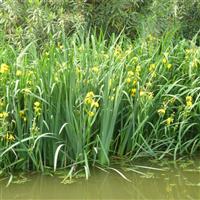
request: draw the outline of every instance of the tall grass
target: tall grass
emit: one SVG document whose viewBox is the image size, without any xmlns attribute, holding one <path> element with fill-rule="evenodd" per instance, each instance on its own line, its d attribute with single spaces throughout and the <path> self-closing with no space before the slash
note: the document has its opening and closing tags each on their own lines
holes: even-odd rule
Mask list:
<svg viewBox="0 0 200 200">
<path fill-rule="evenodd" d="M 131 159 L 143 156 L 149 156 L 160 159 L 166 156 L 173 156 L 175 160 L 179 155 L 194 154 L 200 148 L 200 127 L 199 123 L 200 103 L 200 81 L 199 77 L 200 69 L 200 48 L 195 45 L 195 41 L 182 40 L 174 41 L 174 32 L 168 32 L 159 39 L 151 35 L 132 41 L 122 34 L 118 36 L 113 35 L 108 42 L 103 33 L 98 34 L 75 34 L 71 37 L 66 39 L 64 32 L 62 42 L 58 43 L 53 41 L 41 52 L 37 51 L 34 41 L 20 51 L 8 45 L 1 34 L 0 59 L 1 65 L 0 74 L 0 166 L 2 171 L 23 170 L 32 170 L 43 171 L 50 167 L 55 169 L 71 167 L 70 174 L 80 166 L 84 167 L 87 177 L 90 173 L 89 166 L 93 164 L 109 165 L 111 160 L 112 156 L 124 157 Z"/>
</svg>

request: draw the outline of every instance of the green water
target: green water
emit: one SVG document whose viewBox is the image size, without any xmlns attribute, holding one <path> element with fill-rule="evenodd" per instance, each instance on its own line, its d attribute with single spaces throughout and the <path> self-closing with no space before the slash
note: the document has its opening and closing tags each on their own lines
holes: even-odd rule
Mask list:
<svg viewBox="0 0 200 200">
<path fill-rule="evenodd" d="M 183 161 L 177 163 L 166 161 L 154 163 L 145 161 L 136 164 L 131 167 L 125 167 L 123 169 L 117 168 L 131 181 L 127 181 L 112 169 L 108 169 L 109 173 L 104 172 L 96 168 L 91 171 L 91 176 L 88 181 L 84 178 L 74 179 L 75 182 L 71 183 L 70 181 L 63 181 L 63 175 L 51 176 L 34 174 L 17 178 L 19 179 L 14 179 L 13 183 L 8 187 L 5 186 L 5 180 L 0 182 L 0 200 L 13 199 L 92 199 L 138 199 L 142 200 L 163 199 L 175 200 L 194 199 L 200 200 L 200 160 L 189 160 Z M 136 171 L 129 171 L 134 170 Z"/>
</svg>

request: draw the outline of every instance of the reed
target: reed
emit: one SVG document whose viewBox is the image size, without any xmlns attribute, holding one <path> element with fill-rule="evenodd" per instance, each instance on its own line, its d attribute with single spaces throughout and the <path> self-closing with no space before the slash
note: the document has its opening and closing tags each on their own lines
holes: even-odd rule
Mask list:
<svg viewBox="0 0 200 200">
<path fill-rule="evenodd" d="M 76 33 L 69 37 L 62 33 L 62 40 L 58 43 L 52 39 L 49 45 L 42 52 L 38 50 L 34 41 L 30 43 L 20 51 L 9 45 L 1 33 L 0 58 L 1 65 L 0 72 L 0 166 L 3 172 L 17 170 L 32 170 L 43 171 L 50 168 L 54 169 L 71 167 L 71 173 L 82 165 L 88 178 L 90 173 L 89 169 L 91 164 L 109 165 L 111 160 L 112 156 L 125 157 L 131 160 L 144 156 L 149 156 L 160 159 L 166 156 L 173 156 L 175 160 L 178 156 L 196 153 L 200 146 L 200 126 L 199 122 L 200 104 L 200 48 L 195 45 L 195 37 L 192 41 L 174 39 L 175 32 L 171 31 L 166 33 L 160 38 L 149 35 L 132 41 L 122 33 L 118 36 L 113 34 L 109 40 L 101 33 L 80 34 Z"/>
</svg>

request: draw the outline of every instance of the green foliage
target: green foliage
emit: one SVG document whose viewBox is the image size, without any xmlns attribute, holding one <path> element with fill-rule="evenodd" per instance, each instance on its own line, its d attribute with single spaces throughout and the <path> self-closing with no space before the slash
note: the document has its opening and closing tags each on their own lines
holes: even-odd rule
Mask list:
<svg viewBox="0 0 200 200">
<path fill-rule="evenodd" d="M 197 41 L 199 45 L 200 43 L 200 38 L 199 34 L 200 28 L 200 3 L 198 0 L 194 0 L 192 1 L 183 1 L 181 7 L 182 5 L 182 16 L 181 20 L 182 26 L 181 30 L 182 30 L 184 36 L 189 39 L 192 39 L 193 36 L 198 33 L 198 37 Z"/>
<path fill-rule="evenodd" d="M 141 156 L 150 156 L 160 159 L 166 156 L 173 156 L 175 160 L 180 155 L 196 153 L 200 146 L 199 125 L 200 102 L 199 87 L 200 60 L 199 37 L 199 2 L 195 0 L 152 0 L 148 1 L 136 0 L 94 0 L 82 1 L 78 0 L 54 1 L 39 0 L 35 1 L 7 0 L 0 4 L 0 150 L 0 166 L 3 172 L 18 169 L 44 170 L 52 166 L 53 169 L 71 167 L 69 174 L 70 178 L 77 167 L 84 166 L 86 177 L 90 174 L 89 167 L 91 163 L 109 164 L 112 156 L 125 157 L 131 159 Z"/>
<path fill-rule="evenodd" d="M 1 63 L 0 74 L 0 166 L 3 171 L 21 169 L 39 170 L 43 171 L 47 168 L 54 166 L 54 170 L 70 166 L 73 172 L 77 166 L 84 166 L 88 178 L 89 174 L 89 165 L 92 163 L 109 164 L 111 156 L 118 156 L 132 159 L 142 156 L 149 156 L 160 159 L 166 156 L 174 156 L 175 160 L 179 155 L 194 154 L 200 147 L 199 123 L 200 103 L 199 87 L 200 83 L 199 75 L 200 71 L 200 49 L 195 45 L 195 41 L 182 40 L 174 42 L 174 32 L 168 32 L 160 39 L 150 36 L 139 39 L 133 42 L 124 35 L 117 36 L 113 35 L 108 42 L 102 32 L 100 36 L 92 35 L 74 35 L 66 40 L 63 34 L 62 45 L 54 41 L 40 54 L 37 49 L 34 41 L 22 50 L 16 50 L 5 41 L 1 35 L 0 58 Z"/>
<path fill-rule="evenodd" d="M 32 41 L 36 41 L 38 46 L 41 47 L 48 44 L 51 38 L 57 41 L 60 40 L 62 31 L 63 32 L 64 30 L 66 34 L 70 34 L 79 29 L 83 26 L 85 22 L 81 4 L 75 3 L 72 1 L 25 1 L 9 0 L 0 4 L 0 15 L 1 19 L 0 21 L 1 29 L 4 33 L 6 35 L 6 39 L 11 43 L 15 45 L 19 48 L 21 48 L 25 46 Z"/>
<path fill-rule="evenodd" d="M 90 14 L 91 16 L 89 22 L 91 26 L 98 27 L 106 29 L 108 33 L 112 33 L 113 32 L 118 33 L 122 31 L 125 27 L 125 31 L 130 35 L 134 37 L 135 36 L 137 32 L 136 28 L 137 22 L 139 9 L 140 9 L 139 5 L 140 1 L 136 0 L 130 0 L 126 1 L 122 0 L 116 1 L 118 0 L 112 0 L 110 1 L 106 0 L 104 1 L 100 1 L 94 4 L 90 5 Z"/>
<path fill-rule="evenodd" d="M 75 32 L 94 29 L 99 31 L 102 29 L 106 32 L 108 36 L 114 33 L 118 34 L 123 30 L 130 38 L 135 38 L 139 35 L 146 35 L 151 34 L 160 36 L 167 30 L 173 29 L 175 28 L 180 30 L 180 35 L 190 39 L 194 37 L 194 35 L 198 33 L 200 25 L 200 4 L 198 0 L 144 0 L 93 0 L 89 1 L 71 0 L 47 1 L 43 0 L 31 1 L 8 0 L 0 4 L 0 26 L 5 35 L 7 40 L 19 47 L 23 47 L 32 41 L 36 41 L 39 47 L 47 45 L 53 39 L 57 41 L 61 41 L 61 34 L 63 30 L 67 36 L 68 36 Z M 199 35 L 197 41 L 199 41 Z"/>
<path fill-rule="evenodd" d="M 101 1 L 93 1 L 93 4 L 90 5 L 92 11 L 91 16 L 90 22 L 94 27 L 98 27 L 103 28 L 108 31 L 108 33 L 112 32 L 119 33 L 124 29 L 126 34 L 134 38 L 139 34 L 145 34 L 147 35 L 151 33 L 159 35 L 166 31 L 168 29 L 179 28 L 186 38 L 191 38 L 199 31 L 200 23 L 200 4 L 198 0 L 168 0 L 170 1 L 162 0 L 107 0 Z"/>
</svg>

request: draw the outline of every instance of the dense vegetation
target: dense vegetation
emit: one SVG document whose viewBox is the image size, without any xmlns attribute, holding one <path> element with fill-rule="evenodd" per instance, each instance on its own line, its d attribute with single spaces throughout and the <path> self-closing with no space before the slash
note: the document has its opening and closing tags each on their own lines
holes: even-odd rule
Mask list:
<svg viewBox="0 0 200 200">
<path fill-rule="evenodd" d="M 40 48 L 44 44 L 48 45 L 50 40 L 59 41 L 63 30 L 68 36 L 76 32 L 91 31 L 93 29 L 102 30 L 109 36 L 112 32 L 119 34 L 123 30 L 129 37 L 133 38 L 146 36 L 152 34 L 156 36 L 160 36 L 168 29 L 177 29 L 177 34 L 182 35 L 187 39 L 191 39 L 199 32 L 200 4 L 199 0 L 114 0 L 59 0 L 55 1 L 51 0 L 4 0 L 0 4 L 0 27 L 9 42 L 16 45 L 19 48 L 24 47 L 34 40 Z M 198 34 L 198 44 L 200 39 Z"/>
<path fill-rule="evenodd" d="M 194 0 L 189 2 L 184 0 L 170 1 L 132 1 L 44 1 L 7 1 L 0 4 L 1 27 L 0 35 L 0 166 L 2 171 L 7 171 L 21 169 L 39 170 L 44 171 L 47 167 L 63 168 L 71 165 L 73 172 L 75 165 L 83 166 L 88 176 L 90 164 L 108 165 L 113 155 L 120 158 L 125 157 L 130 160 L 139 157 L 150 156 L 160 160 L 166 156 L 171 156 L 175 159 L 182 155 L 193 154 L 199 150 L 200 144 L 200 126 L 199 122 L 200 112 L 200 64 L 199 29 L 200 3 Z"/>
</svg>

